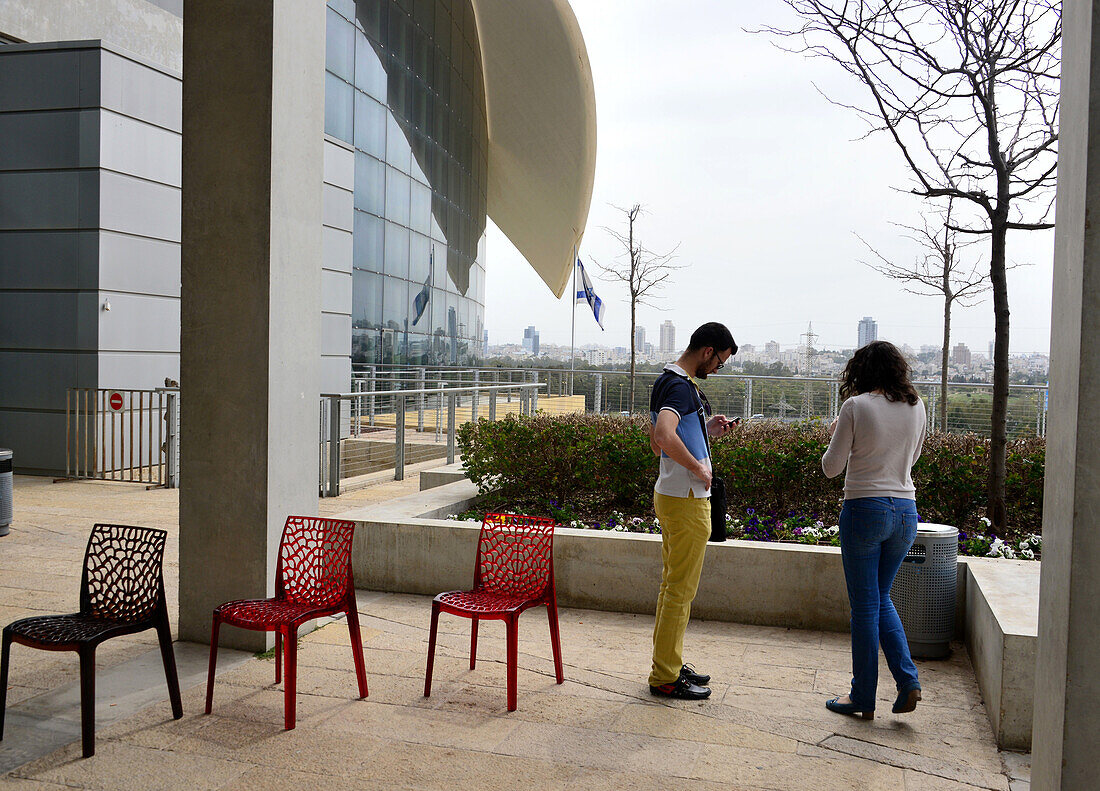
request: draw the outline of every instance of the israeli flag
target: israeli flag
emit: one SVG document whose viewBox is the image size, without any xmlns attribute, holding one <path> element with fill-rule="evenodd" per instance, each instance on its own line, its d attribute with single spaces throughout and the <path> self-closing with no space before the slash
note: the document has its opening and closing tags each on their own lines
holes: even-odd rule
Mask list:
<svg viewBox="0 0 1100 791">
<path fill-rule="evenodd" d="M 599 297 L 594 292 L 591 281 L 585 270 L 579 256 L 576 261 L 577 277 L 578 286 L 575 297 L 575 303 L 587 302 L 593 311 L 595 319 L 602 330 L 605 305 Z"/>
<path fill-rule="evenodd" d="M 422 316 L 429 302 L 431 291 L 430 284 L 433 276 L 434 268 L 434 246 L 430 252 L 429 265 L 429 274 L 421 290 L 414 299 L 415 316 L 412 325 L 415 326 Z"/>
</svg>

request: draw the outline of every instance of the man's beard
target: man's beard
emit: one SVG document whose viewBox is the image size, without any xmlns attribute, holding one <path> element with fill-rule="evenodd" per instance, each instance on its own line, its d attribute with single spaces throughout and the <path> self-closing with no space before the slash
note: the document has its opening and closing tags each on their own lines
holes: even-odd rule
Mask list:
<svg viewBox="0 0 1100 791">
<path fill-rule="evenodd" d="M 708 375 L 707 369 L 709 368 L 709 362 L 707 363 L 701 363 L 697 368 L 695 374 L 695 378 L 702 379 L 706 379 Z"/>
</svg>

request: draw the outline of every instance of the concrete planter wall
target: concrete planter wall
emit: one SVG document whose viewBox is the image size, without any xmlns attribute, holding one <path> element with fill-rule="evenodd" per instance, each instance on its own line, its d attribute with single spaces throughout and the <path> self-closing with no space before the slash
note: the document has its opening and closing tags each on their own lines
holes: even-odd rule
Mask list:
<svg viewBox="0 0 1100 791">
<path fill-rule="evenodd" d="M 849 610 L 840 553 L 838 548 L 742 541 L 708 544 L 701 585 L 691 612 L 694 617 L 751 624 L 837 631 L 848 631 Z M 366 589 L 429 595 L 470 587 L 480 525 L 443 518 L 470 508 L 478 496 L 475 485 L 465 480 L 440 485 L 446 474 L 429 477 L 433 489 L 340 515 L 358 522 L 352 553 L 356 585 Z M 958 634 L 965 639 L 999 745 L 1024 750 L 1030 746 L 1039 563 L 966 559 L 959 561 Z M 555 533 L 555 569 L 558 600 L 561 606 L 646 614 L 654 613 L 661 562 L 661 536 L 560 528 Z"/>
</svg>

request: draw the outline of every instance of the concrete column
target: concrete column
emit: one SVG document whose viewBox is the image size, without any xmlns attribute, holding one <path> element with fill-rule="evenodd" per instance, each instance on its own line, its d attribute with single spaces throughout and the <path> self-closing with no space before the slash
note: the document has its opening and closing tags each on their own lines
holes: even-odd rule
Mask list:
<svg viewBox="0 0 1100 791">
<path fill-rule="evenodd" d="M 1032 790 L 1040 791 L 1096 789 L 1096 763 L 1100 750 L 1100 674 L 1100 632 L 1096 627 L 1096 609 L 1100 596 L 1100 488 L 1100 414 L 1094 406 L 1100 380 L 1100 229 L 1094 221 L 1100 211 L 1100 17 L 1093 2 L 1067 0 L 1063 7 L 1063 51 L 1050 381 L 1050 412 L 1047 439 L 1039 625 L 1033 729 Z"/>
<path fill-rule="evenodd" d="M 183 90 L 183 212 L 181 368 L 182 449 L 186 480 L 180 496 L 180 638 L 208 642 L 211 608 L 226 600 L 272 595 L 278 542 L 288 514 L 316 515 L 317 501 L 321 256 L 325 34 L 325 3 L 296 0 L 188 0 L 183 43 L 187 74 Z M 271 636 L 231 629 L 222 631 L 222 643 L 250 649 L 269 647 Z"/>
</svg>

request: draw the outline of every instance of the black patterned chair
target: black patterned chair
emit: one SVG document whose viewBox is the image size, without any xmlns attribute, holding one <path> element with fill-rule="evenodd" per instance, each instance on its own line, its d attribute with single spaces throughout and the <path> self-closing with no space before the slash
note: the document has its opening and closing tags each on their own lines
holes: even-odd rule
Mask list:
<svg viewBox="0 0 1100 791">
<path fill-rule="evenodd" d="M 3 736 L 11 642 L 49 651 L 75 651 L 79 656 L 80 668 L 82 745 L 84 758 L 94 755 L 95 703 L 95 652 L 99 644 L 108 639 L 153 628 L 157 630 L 174 719 L 182 718 L 182 708 L 163 583 L 163 556 L 167 532 L 157 529 L 117 525 L 95 524 L 84 557 L 80 596 L 80 611 L 74 614 L 31 617 L 15 621 L 3 629 L 0 659 L 0 741 Z"/>
</svg>

